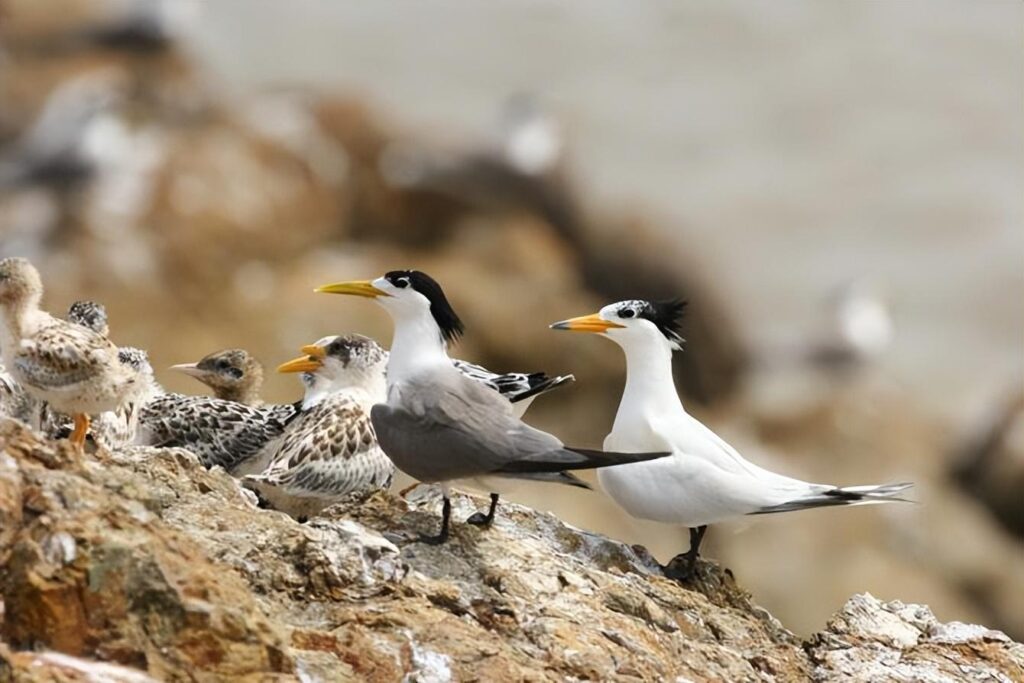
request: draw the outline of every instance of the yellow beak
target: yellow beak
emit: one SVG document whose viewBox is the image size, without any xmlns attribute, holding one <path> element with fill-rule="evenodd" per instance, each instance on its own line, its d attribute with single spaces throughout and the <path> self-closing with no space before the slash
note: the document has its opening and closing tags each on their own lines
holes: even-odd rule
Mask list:
<svg viewBox="0 0 1024 683">
<path fill-rule="evenodd" d="M 280 365 L 276 370 L 281 373 L 315 372 L 322 367 L 322 358 L 326 355 L 321 347 L 313 346 L 306 346 L 301 349 L 306 355 L 296 358 Z"/>
<path fill-rule="evenodd" d="M 603 333 L 610 329 L 619 328 L 623 328 L 626 326 L 602 319 L 599 314 L 595 313 L 590 315 L 578 317 L 555 323 L 550 325 L 550 329 L 575 331 L 580 332 Z"/>
<path fill-rule="evenodd" d="M 301 352 L 317 360 L 322 360 L 326 355 L 326 349 L 320 346 L 315 345 L 307 345 L 300 348 Z"/>
<path fill-rule="evenodd" d="M 374 298 L 381 296 L 392 296 L 373 285 L 371 281 L 367 280 L 364 281 L 353 281 L 329 284 L 318 287 L 313 291 L 320 293 L 325 293 L 342 294 Z"/>
</svg>

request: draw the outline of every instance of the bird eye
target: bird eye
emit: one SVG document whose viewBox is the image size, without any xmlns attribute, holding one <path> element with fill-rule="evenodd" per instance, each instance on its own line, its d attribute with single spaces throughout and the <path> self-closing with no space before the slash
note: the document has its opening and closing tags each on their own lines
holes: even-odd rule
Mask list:
<svg viewBox="0 0 1024 683">
<path fill-rule="evenodd" d="M 217 368 L 223 370 L 225 370 L 229 368 L 229 363 L 226 359 L 222 359 L 217 362 Z"/>
<path fill-rule="evenodd" d="M 396 287 L 405 289 L 410 283 L 408 278 L 400 278 L 394 283 Z"/>
<path fill-rule="evenodd" d="M 619 312 L 619 317 L 624 319 L 633 318 L 636 312 L 631 309 L 625 309 Z"/>
</svg>

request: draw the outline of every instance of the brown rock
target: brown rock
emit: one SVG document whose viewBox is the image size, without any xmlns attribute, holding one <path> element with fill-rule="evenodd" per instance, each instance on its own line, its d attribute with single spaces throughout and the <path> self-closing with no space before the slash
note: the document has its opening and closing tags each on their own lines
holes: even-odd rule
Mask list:
<svg viewBox="0 0 1024 683">
<path fill-rule="evenodd" d="M 186 672 L 237 676 L 293 670 L 283 633 L 263 616 L 254 602 L 245 583 L 235 574 L 222 574 L 186 537 L 169 527 L 131 497 L 108 490 L 91 480 L 102 475 L 102 468 L 90 462 L 82 469 L 47 470 L 24 453 L 49 450 L 26 429 L 13 429 L 5 422 L 4 458 L 16 461 L 22 501 L 33 500 L 18 513 L 7 506 L 19 496 L 5 497 L 3 517 L 14 522 L 4 536 L 13 535 L 0 581 L 5 608 L 2 636 L 13 648 L 50 648 L 74 656 L 113 661 L 146 670 L 160 679 L 184 678 Z"/>
<path fill-rule="evenodd" d="M 729 573 L 705 563 L 689 588 L 665 579 L 644 551 L 562 525 L 554 516 L 507 504 L 492 530 L 456 524 L 451 542 L 438 548 L 410 540 L 437 525 L 435 499 L 414 507 L 386 492 L 344 503 L 303 525 L 280 513 L 257 509 L 227 473 L 203 470 L 194 456 L 182 450 L 132 449 L 112 454 L 104 463 L 59 461 L 56 448 L 10 420 L 0 429 L 0 516 L 5 521 L 0 589 L 5 607 L 0 642 L 0 681 L 89 680 L 102 673 L 109 680 L 292 680 L 302 675 L 326 681 L 635 679 L 746 680 L 879 676 L 880 666 L 904 655 L 899 671 L 909 681 L 932 675 L 936 681 L 961 667 L 1014 679 L 1024 666 L 1024 651 L 1004 635 L 981 627 L 938 623 L 927 609 L 856 596 L 822 633 L 803 645 L 736 585 Z M 456 519 L 465 518 L 477 502 L 456 498 Z"/>
</svg>

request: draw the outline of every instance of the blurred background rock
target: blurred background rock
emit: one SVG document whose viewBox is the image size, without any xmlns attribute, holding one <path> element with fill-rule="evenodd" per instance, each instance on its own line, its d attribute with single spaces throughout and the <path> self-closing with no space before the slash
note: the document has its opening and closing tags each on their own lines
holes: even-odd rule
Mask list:
<svg viewBox="0 0 1024 683">
<path fill-rule="evenodd" d="M 921 505 L 805 513 L 717 529 L 706 547 L 784 623 L 807 634 L 856 591 L 931 605 L 940 618 L 982 622 L 1024 638 L 1024 565 L 1020 402 L 996 400 L 1021 389 L 1024 274 L 1024 130 L 1020 124 L 1023 6 L 1016 2 L 769 3 L 710 0 L 677 4 L 441 2 L 422 7 L 396 3 L 148 0 L 0 0 L 0 253 L 31 256 L 44 272 L 52 311 L 86 296 L 108 305 L 115 341 L 148 348 L 161 380 L 171 389 L 193 391 L 196 386 L 161 369 L 223 347 L 244 346 L 271 366 L 291 356 L 299 345 L 330 333 L 357 331 L 389 341 L 390 321 L 372 306 L 310 293 L 315 284 L 417 266 L 440 279 L 470 328 L 456 355 L 499 369 L 574 372 L 579 382 L 534 406 L 529 421 L 581 446 L 599 446 L 613 417 L 625 373 L 621 353 L 606 341 L 549 333 L 546 324 L 623 298 L 681 296 L 689 300 L 685 350 L 676 356 L 677 376 L 691 408 L 755 461 L 804 478 L 850 484 L 912 478 Z M 572 523 L 646 545 L 663 560 L 685 547 L 686 531 L 626 519 L 601 495 L 535 488 L 517 500 L 554 510 Z M 295 400 L 300 388 L 286 377 L 268 377 L 267 399 Z"/>
</svg>

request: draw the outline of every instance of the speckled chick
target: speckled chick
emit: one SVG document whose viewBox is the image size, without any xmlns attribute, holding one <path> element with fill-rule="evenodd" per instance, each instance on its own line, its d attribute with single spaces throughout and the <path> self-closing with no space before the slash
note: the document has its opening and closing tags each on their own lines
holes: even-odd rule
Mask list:
<svg viewBox="0 0 1024 683">
<path fill-rule="evenodd" d="M 226 349 L 209 354 L 197 362 L 174 365 L 170 368 L 195 378 L 212 389 L 217 398 L 241 403 L 253 406 L 261 405 L 260 392 L 263 380 L 263 367 L 253 356 L 243 349 Z"/>
<path fill-rule="evenodd" d="M 104 336 L 82 326 L 56 318 L 40 309 L 43 287 L 38 271 L 25 258 L 7 258 L 0 261 L 0 338 L 4 363 L 15 380 L 34 398 L 48 402 L 55 410 L 73 415 L 76 424 L 71 436 L 72 443 L 81 450 L 89 427 L 89 415 L 119 408 L 141 391 L 143 381 L 138 372 L 120 362 L 117 347 Z"/>
<path fill-rule="evenodd" d="M 376 490 L 389 487 L 395 467 L 379 446 L 370 419 L 371 406 L 386 399 L 385 369 L 388 355 L 373 339 L 352 334 L 325 338 L 301 349 L 305 355 L 279 366 L 279 372 L 302 372 L 306 390 L 301 412 L 271 447 L 271 462 L 263 473 L 242 478 L 244 485 L 255 490 L 274 508 L 298 518 L 313 516 L 350 493 Z"/>
</svg>

